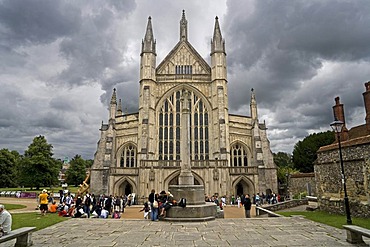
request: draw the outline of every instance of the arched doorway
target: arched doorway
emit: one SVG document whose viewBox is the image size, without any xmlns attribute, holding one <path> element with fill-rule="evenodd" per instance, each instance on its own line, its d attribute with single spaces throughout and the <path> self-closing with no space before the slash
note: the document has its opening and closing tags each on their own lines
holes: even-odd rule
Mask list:
<svg viewBox="0 0 370 247">
<path fill-rule="evenodd" d="M 244 195 L 243 185 L 239 182 L 236 186 L 236 195 L 241 196 L 239 195 Z"/>
<path fill-rule="evenodd" d="M 248 194 L 252 196 L 255 192 L 254 185 L 248 178 L 242 177 L 235 181 L 234 186 L 235 195 L 240 196 Z"/>
<path fill-rule="evenodd" d="M 134 193 L 133 188 L 133 187 L 130 182 L 129 182 L 126 180 L 120 185 L 119 190 L 119 196 L 122 195 L 128 195 Z"/>
</svg>

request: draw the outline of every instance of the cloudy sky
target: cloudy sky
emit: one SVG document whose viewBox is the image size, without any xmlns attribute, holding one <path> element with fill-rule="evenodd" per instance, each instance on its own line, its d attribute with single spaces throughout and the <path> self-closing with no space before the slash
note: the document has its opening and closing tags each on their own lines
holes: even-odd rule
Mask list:
<svg viewBox="0 0 370 247">
<path fill-rule="evenodd" d="M 346 121 L 349 128 L 364 123 L 365 114 L 362 94 L 365 90 L 364 83 L 370 79 L 370 0 L 346 1 L 324 0 L 298 1 L 268 0 L 242 1 L 210 0 L 194 1 L 152 0 L 99 1 L 0 0 L 0 147 L 18 151 L 23 154 L 36 135 L 44 135 L 53 146 L 56 159 L 79 154 L 87 159 L 93 157 L 100 134 L 99 129 L 102 121 L 108 122 L 108 105 L 113 88 L 117 88 L 118 97 L 123 99 L 123 108 L 130 112 L 138 112 L 138 84 L 141 41 L 144 36 L 148 16 L 152 17 L 154 35 L 157 41 L 157 63 L 158 65 L 179 40 L 179 24 L 182 8 L 186 11 L 189 41 L 208 62 L 215 15 L 219 17 L 222 33 L 226 43 L 228 69 L 230 113 L 249 115 L 250 89 L 255 89 L 259 110 L 259 119 L 266 122 L 273 152 L 292 152 L 295 143 L 311 133 L 328 130 L 333 119 L 332 108 L 335 96 L 340 96 L 345 106 Z"/>
</svg>

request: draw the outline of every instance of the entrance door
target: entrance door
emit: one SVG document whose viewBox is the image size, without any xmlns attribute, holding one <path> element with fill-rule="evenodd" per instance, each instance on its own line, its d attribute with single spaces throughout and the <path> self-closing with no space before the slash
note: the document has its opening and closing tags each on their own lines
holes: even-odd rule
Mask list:
<svg viewBox="0 0 370 247">
<path fill-rule="evenodd" d="M 245 194 L 244 193 L 244 192 L 242 184 L 239 182 L 236 186 L 236 195 L 240 196 Z"/>
<path fill-rule="evenodd" d="M 127 181 L 125 181 L 121 184 L 119 188 L 119 192 L 118 196 L 124 195 L 128 195 L 134 193 L 132 185 L 126 180 Z"/>
<path fill-rule="evenodd" d="M 240 180 L 236 185 L 235 187 L 236 195 L 241 196 L 247 194 L 253 195 L 252 194 L 254 193 L 253 190 L 248 184 L 245 180 Z"/>
<path fill-rule="evenodd" d="M 129 184 L 128 183 L 125 187 L 125 195 L 128 195 L 132 193 L 132 186 Z"/>
</svg>

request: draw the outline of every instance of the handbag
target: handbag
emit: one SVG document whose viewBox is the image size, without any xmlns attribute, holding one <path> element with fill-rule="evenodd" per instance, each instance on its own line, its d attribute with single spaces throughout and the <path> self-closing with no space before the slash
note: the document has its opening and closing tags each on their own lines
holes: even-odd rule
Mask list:
<svg viewBox="0 0 370 247">
<path fill-rule="evenodd" d="M 153 203 L 153 208 L 158 208 L 158 202 L 155 200 Z"/>
</svg>

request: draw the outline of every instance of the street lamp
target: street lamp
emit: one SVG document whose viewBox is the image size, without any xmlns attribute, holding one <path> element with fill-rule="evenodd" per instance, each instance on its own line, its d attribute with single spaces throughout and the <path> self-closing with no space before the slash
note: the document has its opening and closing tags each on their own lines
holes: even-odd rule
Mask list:
<svg viewBox="0 0 370 247">
<path fill-rule="evenodd" d="M 339 152 L 341 169 L 341 173 L 342 181 L 344 192 L 344 199 L 346 214 L 347 220 L 347 224 L 352 224 L 352 222 L 350 212 L 349 203 L 346 186 L 346 182 L 344 170 L 342 154 L 340 137 L 340 133 L 341 133 L 344 126 L 344 124 L 343 122 L 338 120 L 335 117 L 334 123 L 333 121 L 330 125 L 334 132 L 336 133 L 338 141 Z"/>
</svg>

